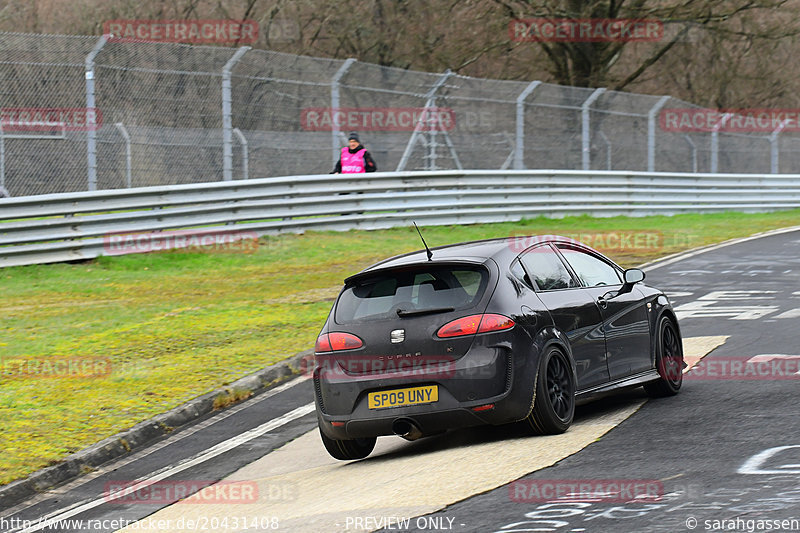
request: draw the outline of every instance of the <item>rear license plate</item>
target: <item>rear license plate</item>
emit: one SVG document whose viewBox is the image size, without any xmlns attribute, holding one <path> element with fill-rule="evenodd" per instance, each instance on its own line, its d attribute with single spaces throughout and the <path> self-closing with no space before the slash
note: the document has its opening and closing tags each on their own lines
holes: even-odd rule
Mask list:
<svg viewBox="0 0 800 533">
<path fill-rule="evenodd" d="M 392 390 L 368 393 L 368 405 L 369 409 L 379 409 L 430 403 L 438 401 L 438 386 L 432 385 Z"/>
</svg>

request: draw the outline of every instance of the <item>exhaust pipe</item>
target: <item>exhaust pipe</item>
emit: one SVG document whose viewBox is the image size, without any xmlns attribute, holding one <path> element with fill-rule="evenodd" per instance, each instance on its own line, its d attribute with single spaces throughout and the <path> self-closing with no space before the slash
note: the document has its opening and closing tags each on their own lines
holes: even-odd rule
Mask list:
<svg viewBox="0 0 800 533">
<path fill-rule="evenodd" d="M 413 441 L 418 439 L 423 436 L 422 432 L 414 422 L 408 419 L 400 418 L 394 421 L 392 425 L 392 431 L 397 435 L 409 441 Z"/>
</svg>

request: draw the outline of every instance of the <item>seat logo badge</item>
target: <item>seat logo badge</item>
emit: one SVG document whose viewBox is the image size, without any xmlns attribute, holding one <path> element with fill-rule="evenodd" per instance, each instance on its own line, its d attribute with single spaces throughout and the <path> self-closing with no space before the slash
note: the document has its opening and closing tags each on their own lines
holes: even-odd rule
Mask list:
<svg viewBox="0 0 800 533">
<path fill-rule="evenodd" d="M 402 329 L 397 329 L 390 332 L 390 338 L 392 343 L 399 343 L 404 341 L 405 335 L 405 331 Z"/>
</svg>

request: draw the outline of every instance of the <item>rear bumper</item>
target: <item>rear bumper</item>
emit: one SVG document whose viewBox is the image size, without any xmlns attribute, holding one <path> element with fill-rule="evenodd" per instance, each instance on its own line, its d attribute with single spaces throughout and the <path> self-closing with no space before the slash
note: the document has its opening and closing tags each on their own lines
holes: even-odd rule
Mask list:
<svg viewBox="0 0 800 533">
<path fill-rule="evenodd" d="M 468 354 L 456 361 L 447 372 L 421 373 L 417 375 L 395 377 L 390 374 L 349 376 L 345 379 L 327 380 L 315 370 L 314 377 L 317 411 L 321 429 L 327 436 L 337 439 L 350 439 L 394 434 L 392 426 L 399 418 L 409 421 L 418 427 L 424 436 L 448 430 L 486 424 L 503 424 L 523 419 L 529 412 L 532 404 L 534 379 L 538 358 L 525 355 L 515 356 L 508 342 L 491 346 L 474 346 Z M 437 385 L 439 401 L 425 404 L 377 409 L 369 409 L 367 396 L 372 393 L 422 385 Z M 476 410 L 489 404 L 493 407 Z"/>
</svg>

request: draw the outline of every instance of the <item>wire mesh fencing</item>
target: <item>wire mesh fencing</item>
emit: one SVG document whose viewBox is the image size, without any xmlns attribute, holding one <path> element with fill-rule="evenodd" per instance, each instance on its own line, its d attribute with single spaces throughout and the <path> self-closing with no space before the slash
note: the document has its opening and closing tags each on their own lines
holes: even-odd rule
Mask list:
<svg viewBox="0 0 800 533">
<path fill-rule="evenodd" d="M 673 98 L 530 82 L 470 78 L 455 74 L 418 72 L 346 60 L 322 59 L 261 50 L 155 42 L 123 42 L 103 37 L 0 33 L 0 188 L 12 196 L 330 173 L 350 131 L 356 131 L 381 170 L 512 169 L 618 170 L 711 173 L 800 173 L 800 131 L 790 112 L 776 115 L 752 128 L 741 127 L 734 114 L 717 112 L 713 124 L 706 109 Z"/>
</svg>

